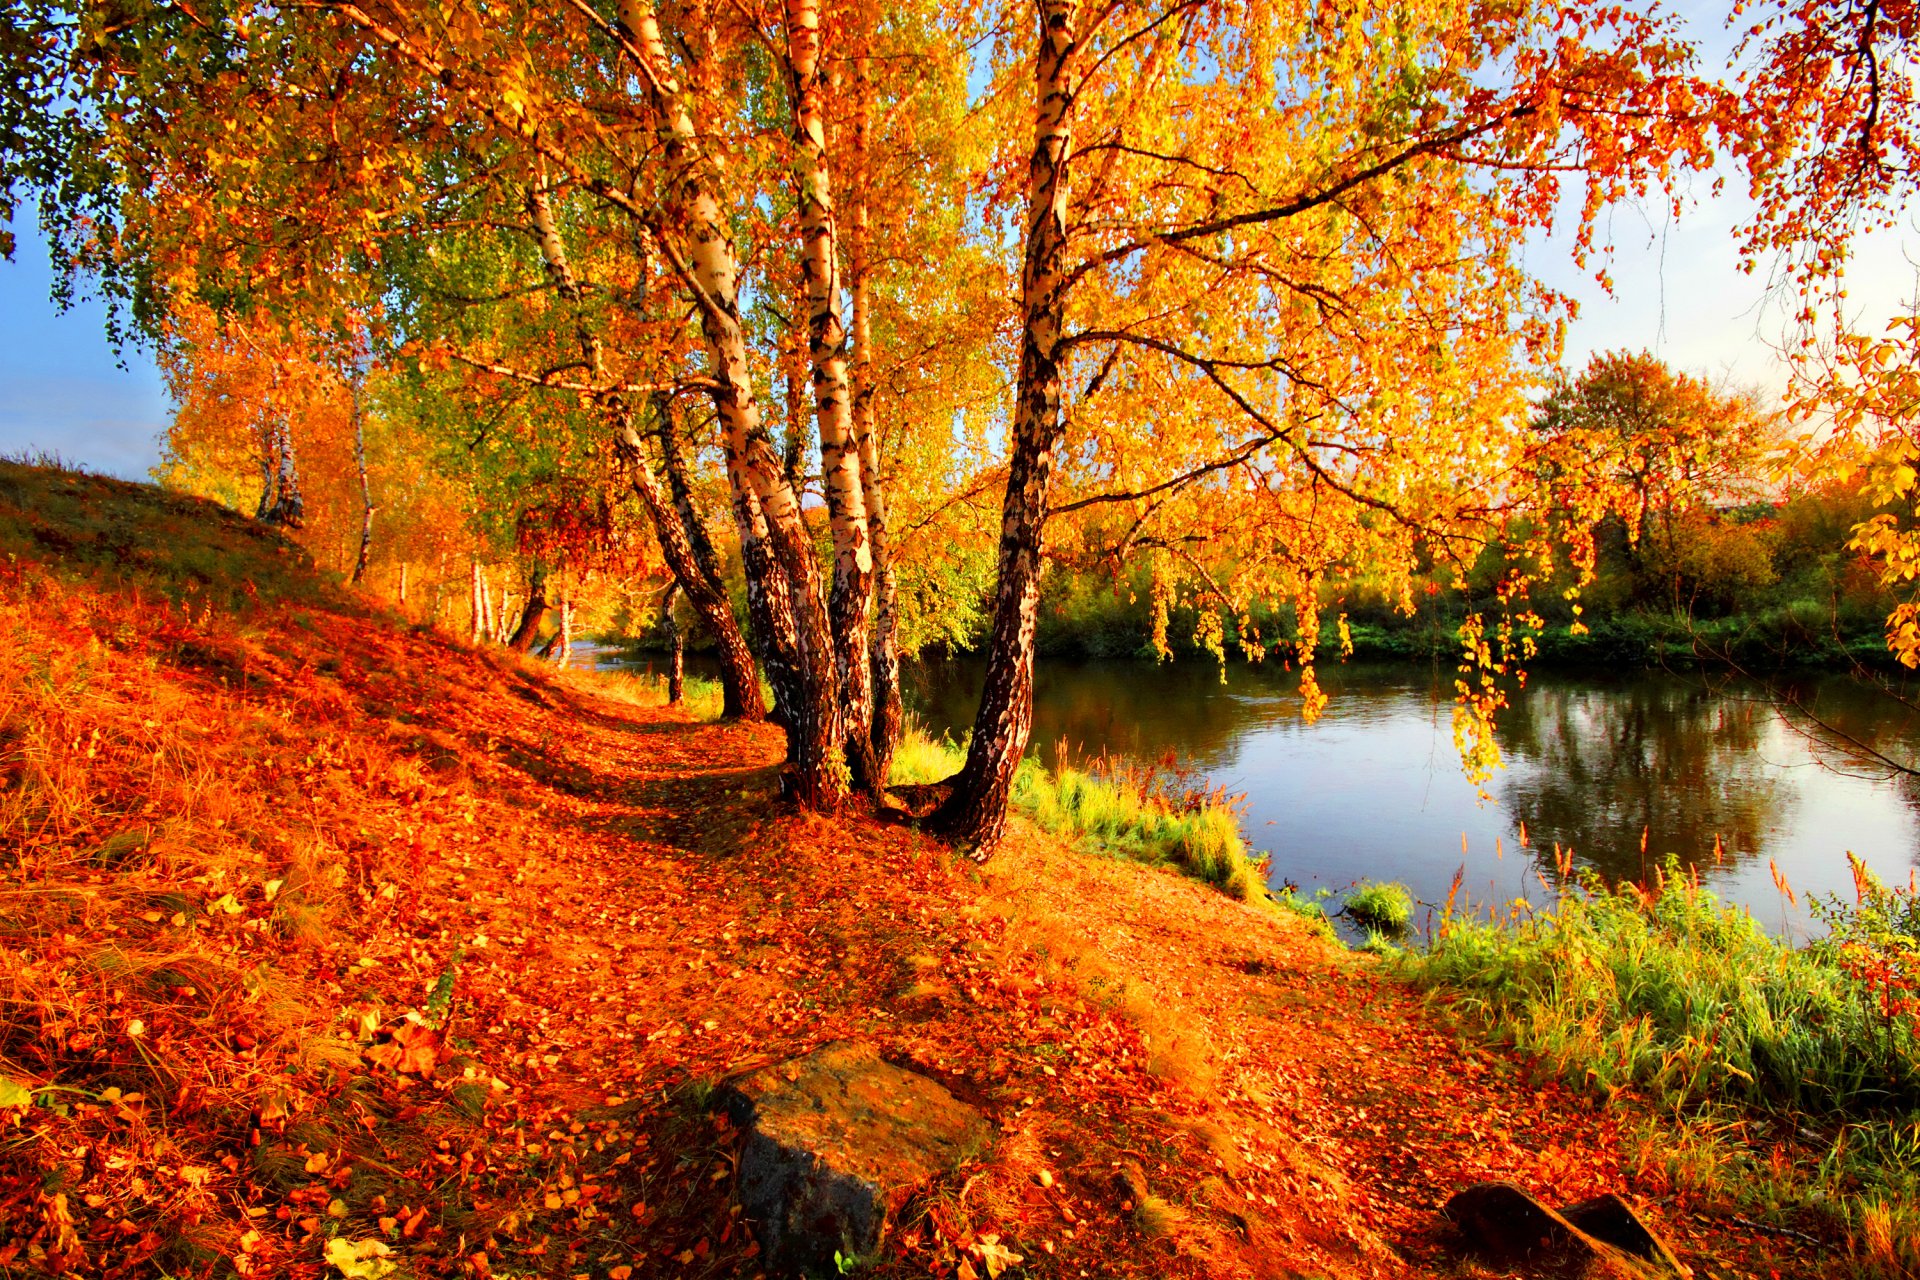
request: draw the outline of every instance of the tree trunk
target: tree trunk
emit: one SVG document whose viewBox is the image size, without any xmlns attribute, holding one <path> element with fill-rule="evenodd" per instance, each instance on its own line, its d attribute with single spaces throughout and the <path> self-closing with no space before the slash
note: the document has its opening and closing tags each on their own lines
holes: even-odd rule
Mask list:
<svg viewBox="0 0 1920 1280">
<path fill-rule="evenodd" d="M 803 677 L 797 629 L 793 621 L 787 579 L 771 547 L 763 516 L 750 489 L 735 487 L 736 521 L 742 530 L 741 549 L 747 585 L 749 620 L 759 647 L 760 660 L 773 693 L 773 717 L 787 732 L 787 761 L 797 767 L 800 735 L 795 727 L 803 692 Z"/>
<path fill-rule="evenodd" d="M 536 566 L 531 575 L 529 585 L 529 596 L 516 627 L 507 643 L 510 648 L 523 654 L 530 651 L 540 626 L 549 608 L 546 592 L 546 570 Z"/>
<path fill-rule="evenodd" d="M 820 591 L 819 573 L 793 488 L 787 483 L 764 431 L 739 311 L 736 262 L 730 228 L 711 185 L 710 165 L 703 155 L 694 122 L 671 70 L 653 8 L 646 0 L 620 0 L 621 26 L 642 65 L 639 80 L 654 109 L 667 168 L 666 219 L 675 236 L 660 235 L 659 243 L 694 298 L 708 352 L 714 399 L 749 580 L 751 617 L 764 636 L 769 679 L 790 682 L 781 709 L 787 722 L 791 784 L 796 797 L 809 808 L 832 809 L 844 794 L 844 773 L 840 764 L 837 692 L 829 624 Z M 755 548 L 767 548 L 771 558 L 765 560 Z"/>
<path fill-rule="evenodd" d="M 477 647 L 480 643 L 486 628 L 486 604 L 483 596 L 484 582 L 478 560 L 474 559 L 471 564 L 471 591 L 470 598 L 471 616 L 470 643 Z"/>
<path fill-rule="evenodd" d="M 863 47 L 855 63 L 853 130 L 849 159 L 849 280 L 852 308 L 852 349 L 853 423 L 867 508 L 873 572 L 873 610 L 870 652 L 873 709 L 871 738 L 874 774 L 885 785 L 904 724 L 897 628 L 897 585 L 888 542 L 887 509 L 876 426 L 870 316 L 871 239 L 869 226 L 870 152 L 872 92 L 869 60 Z"/>
<path fill-rule="evenodd" d="M 375 507 L 372 500 L 366 461 L 362 391 L 357 376 L 345 379 L 351 402 L 355 447 L 355 459 L 363 508 L 363 516 L 358 549 L 350 580 L 351 584 L 357 585 L 362 581 L 370 562 Z"/>
<path fill-rule="evenodd" d="M 855 435 L 847 370 L 846 336 L 840 300 L 839 250 L 826 148 L 818 0 L 788 0 L 788 69 L 791 78 L 796 191 L 803 246 L 800 262 L 808 303 L 808 345 L 821 454 L 823 484 L 831 523 L 834 563 L 829 610 L 844 755 L 855 786 L 877 795 L 887 780 L 876 764 L 872 746 L 872 690 L 868 638 L 873 564 L 859 451 Z"/>
<path fill-rule="evenodd" d="M 275 505 L 275 491 L 277 471 L 275 455 L 278 431 L 268 430 L 261 438 L 262 451 L 258 459 L 262 489 L 255 513 L 255 520 L 266 524 Z"/>
<path fill-rule="evenodd" d="M 932 826 L 973 847 L 980 858 L 992 854 L 1003 834 L 1013 775 L 1026 748 L 1031 728 L 1035 620 L 1053 455 L 1061 434 L 1061 375 L 1056 358 L 1064 311 L 1063 265 L 1068 211 L 1072 99 L 1077 53 L 1077 0 L 1041 0 L 1036 75 L 1036 140 L 1029 167 L 1027 236 L 1022 275 L 1022 336 L 1010 464 L 998 554 L 998 574 L 985 684 L 966 761 L 954 781 L 951 795 L 930 818 Z"/>
<path fill-rule="evenodd" d="M 428 626 L 437 628 L 439 616 L 447 595 L 446 553 L 443 549 L 437 557 L 427 621 Z"/>
<path fill-rule="evenodd" d="M 662 391 L 654 393 L 653 402 L 658 424 L 668 494 L 680 519 L 699 570 L 718 591 L 724 592 L 724 580 L 720 560 L 711 542 L 704 522 L 694 504 L 684 455 L 681 450 L 680 431 L 671 393 Z"/>
<path fill-rule="evenodd" d="M 661 492 L 642 453 L 640 436 L 628 425 L 621 430 L 621 450 L 633 489 L 647 509 L 669 570 L 720 650 L 724 718 L 757 721 L 765 717 L 753 656 L 741 632 L 722 584 L 704 570 L 678 511 Z"/>
<path fill-rule="evenodd" d="M 675 616 L 674 608 L 679 589 L 677 584 L 669 586 L 662 605 L 662 628 L 668 640 L 670 653 L 668 680 L 668 705 L 681 703 L 684 695 L 684 635 Z"/>
<path fill-rule="evenodd" d="M 300 488 L 289 417 L 279 414 L 273 432 L 274 454 L 276 461 L 276 474 L 268 491 L 272 499 L 260 517 L 264 523 L 288 529 L 298 529 L 304 526 L 304 500 Z"/>
<path fill-rule="evenodd" d="M 398 586 L 400 603 L 405 604 L 408 598 L 409 572 L 410 566 L 409 562 L 403 561 L 400 566 L 399 581 Z"/>
<path fill-rule="evenodd" d="M 788 338 L 780 344 L 784 378 L 786 434 L 782 456 L 783 469 L 789 485 L 803 493 L 807 478 L 803 466 L 807 436 L 805 425 L 805 389 L 808 361 L 805 329 L 799 318 L 807 309 L 808 305 L 804 279 L 796 281 L 794 315 Z"/>
<path fill-rule="evenodd" d="M 765 717 L 754 664 L 720 580 L 714 554 L 694 514 L 684 474 L 672 481 L 682 502 L 670 506 L 664 501 L 631 424 L 631 411 L 621 397 L 608 395 L 602 406 L 614 426 L 617 449 L 626 465 L 631 485 L 645 504 L 668 566 L 718 645 L 722 662 L 723 718 L 757 721 Z M 582 296 L 544 187 L 536 187 L 529 192 L 528 207 L 547 270 L 566 300 L 577 304 Z M 674 440 L 670 397 L 663 392 L 655 396 L 670 477 L 678 472 L 677 444 Z M 581 320 L 578 330 L 579 340 L 597 381 L 606 378 L 603 346 Z"/>
</svg>

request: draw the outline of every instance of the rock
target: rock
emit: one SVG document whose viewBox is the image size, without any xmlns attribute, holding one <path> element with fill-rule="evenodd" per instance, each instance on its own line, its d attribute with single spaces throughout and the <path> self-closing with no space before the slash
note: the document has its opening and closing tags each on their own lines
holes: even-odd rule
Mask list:
<svg viewBox="0 0 1920 1280">
<path fill-rule="evenodd" d="M 884 1062 L 873 1045 L 839 1041 L 805 1057 L 738 1077 L 716 1090 L 716 1101 L 746 1135 L 738 1172 L 738 1195 L 772 1272 L 835 1268 L 835 1253 L 845 1258 L 867 1257 L 877 1250 L 889 1220 L 915 1188 L 985 1148 L 991 1132 L 984 1118 L 932 1079 Z"/>
<path fill-rule="evenodd" d="M 1605 1280 L 1668 1280 L 1688 1274 L 1667 1247 L 1645 1225 L 1623 1199 L 1610 1195 L 1553 1210 L 1519 1187 L 1494 1181 L 1469 1187 L 1449 1199 L 1443 1213 L 1459 1226 L 1473 1248 L 1495 1263 L 1546 1276 Z"/>
<path fill-rule="evenodd" d="M 1626 1200 L 1612 1192 L 1601 1196 L 1561 1207 L 1560 1214 L 1580 1230 L 1636 1258 L 1662 1268 L 1676 1276 L 1683 1276 L 1688 1273 L 1668 1246 L 1650 1229 Z"/>
</svg>

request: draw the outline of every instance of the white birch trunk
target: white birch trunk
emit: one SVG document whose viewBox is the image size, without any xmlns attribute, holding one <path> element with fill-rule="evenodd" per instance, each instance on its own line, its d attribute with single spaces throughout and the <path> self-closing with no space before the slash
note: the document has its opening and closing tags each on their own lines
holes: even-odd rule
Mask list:
<svg viewBox="0 0 1920 1280">
<path fill-rule="evenodd" d="M 685 242 L 685 275 L 695 297 L 708 352 L 713 394 L 744 553 L 762 539 L 770 543 L 779 571 L 767 578 L 762 561 L 749 557 L 750 607 L 771 659 L 775 647 L 792 652 L 795 684 L 785 702 L 792 782 L 802 802 L 814 808 L 834 808 L 845 789 L 838 770 L 839 722 L 831 631 L 820 590 L 818 569 L 794 490 L 786 480 L 763 426 L 739 310 L 737 261 L 689 106 L 674 79 L 653 5 L 645 0 L 620 0 L 620 21 L 642 64 L 639 77 L 657 116 L 662 149 L 671 174 L 667 202 L 671 227 Z"/>
<path fill-rule="evenodd" d="M 808 341 L 822 468 L 834 553 L 830 609 L 845 754 L 856 785 L 878 794 L 886 780 L 878 774 L 871 743 L 872 703 L 867 630 L 873 565 L 859 452 L 855 436 L 847 368 L 846 333 L 842 317 L 838 238 L 826 146 L 818 0 L 788 0 L 788 62 L 792 99 L 796 199 L 802 235 L 801 270 L 808 303 Z"/>
</svg>

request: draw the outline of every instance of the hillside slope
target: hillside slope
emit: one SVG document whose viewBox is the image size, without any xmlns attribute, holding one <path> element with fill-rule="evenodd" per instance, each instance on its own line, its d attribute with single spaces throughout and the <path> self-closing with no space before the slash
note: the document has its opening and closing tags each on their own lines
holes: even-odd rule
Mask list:
<svg viewBox="0 0 1920 1280">
<path fill-rule="evenodd" d="M 995 1145 L 909 1206 L 874 1276 L 969 1276 L 989 1235 L 1023 1256 L 1019 1276 L 1425 1276 L 1475 1274 L 1448 1259 L 1433 1210 L 1463 1183 L 1501 1176 L 1567 1200 L 1627 1184 L 1621 1125 L 1492 1056 L 1464 1051 L 1370 961 L 1185 880 L 1072 852 L 1020 825 L 1007 852 L 981 872 L 908 828 L 797 813 L 773 801 L 777 729 L 698 724 L 636 682 L 557 672 L 408 627 L 316 577 L 289 543 L 219 510 L 142 486 L 0 463 L 0 1062 L 0 1274 L 346 1276 L 753 1276 L 757 1262 L 729 1195 L 737 1141 L 702 1105 L 715 1080 L 848 1036 L 870 1040 L 982 1107 L 999 1130 Z M 1715 1274 L 1746 1270 L 1737 1241 L 1671 1220 Z"/>
</svg>

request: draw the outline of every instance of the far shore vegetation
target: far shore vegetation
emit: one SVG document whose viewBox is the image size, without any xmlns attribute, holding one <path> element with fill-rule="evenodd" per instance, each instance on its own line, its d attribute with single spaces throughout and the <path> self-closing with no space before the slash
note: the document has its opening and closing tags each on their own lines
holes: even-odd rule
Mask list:
<svg viewBox="0 0 1920 1280">
<path fill-rule="evenodd" d="M 1848 545 L 1853 531 L 1887 510 L 1872 498 L 1863 472 L 1770 498 L 1751 495 L 1759 480 L 1739 486 L 1746 500 L 1656 508 L 1640 529 L 1609 515 L 1595 529 L 1595 561 L 1589 582 L 1566 570 L 1529 582 L 1522 596 L 1501 601 L 1515 548 L 1492 544 L 1471 564 L 1418 566 L 1403 580 L 1363 574 L 1318 590 L 1313 653 L 1326 660 L 1456 662 L 1462 652 L 1461 627 L 1471 615 L 1506 611 L 1532 647 L 1529 665 L 1577 670 L 1623 666 L 1735 668 L 1763 675 L 1812 670 L 1900 671 L 1887 626 L 1900 596 L 1863 551 Z M 1162 568 L 1146 559 L 1117 564 L 1064 556 L 1045 576 L 1037 611 L 1036 651 L 1041 658 L 1242 661 L 1253 646 L 1269 661 L 1294 662 L 1300 650 L 1299 611 L 1293 603 L 1250 601 L 1238 612 L 1216 599 L 1171 598 L 1156 586 Z M 984 641 L 986 613 L 977 603 L 992 586 L 988 559 L 957 550 L 920 575 L 908 577 L 906 653 L 972 655 Z M 625 615 L 609 619 L 616 643 L 640 652 L 660 652 L 667 642 L 655 616 Z M 697 631 L 686 642 L 697 651 L 711 646 Z"/>
</svg>

